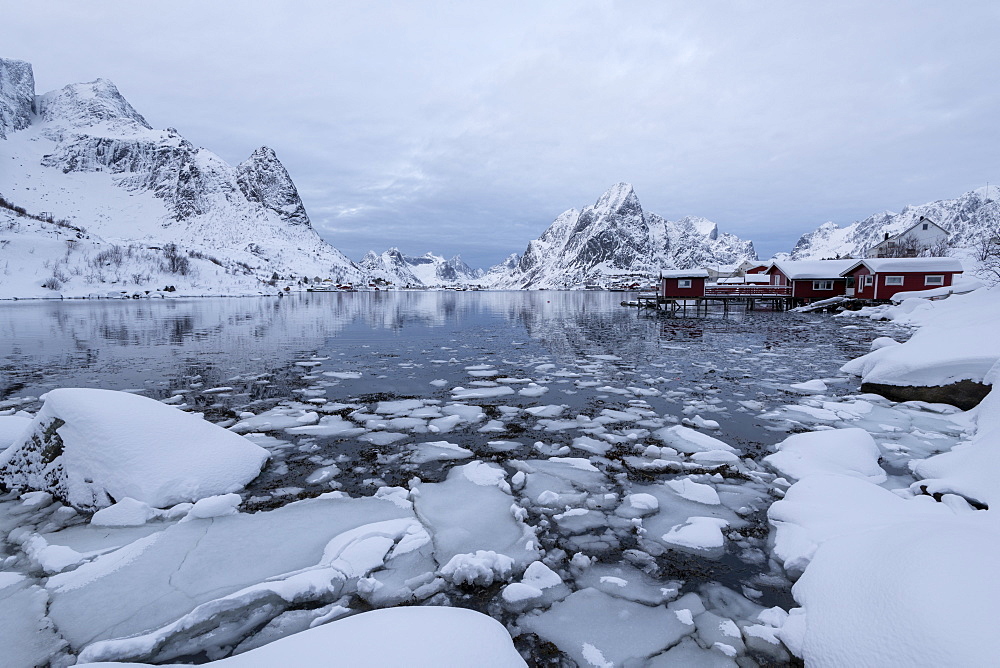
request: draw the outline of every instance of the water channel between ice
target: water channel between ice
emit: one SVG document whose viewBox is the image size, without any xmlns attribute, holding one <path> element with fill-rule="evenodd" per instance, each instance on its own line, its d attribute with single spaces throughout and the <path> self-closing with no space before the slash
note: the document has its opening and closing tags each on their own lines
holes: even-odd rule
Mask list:
<svg viewBox="0 0 1000 668">
<path fill-rule="evenodd" d="M 90 387 L 134 391 L 205 415 L 206 419 L 243 433 L 272 452 L 272 461 L 244 493 L 244 512 L 267 510 L 333 490 L 369 497 L 380 487 L 444 481 L 450 469 L 476 460 L 502 465 L 545 561 L 573 588 L 630 587 L 632 600 L 655 605 L 695 591 L 719 614 L 746 606 L 792 606 L 788 582 L 768 557 L 766 509 L 776 497 L 771 485 L 775 476 L 756 464 L 789 429 L 760 416 L 802 398 L 790 385 L 825 378 L 829 396 L 857 393 L 857 381 L 837 372 L 842 363 L 867 352 L 872 338 L 900 333 L 884 323 L 764 310 L 675 317 L 620 306 L 626 293 L 575 292 L 390 292 L 295 295 L 285 298 L 19 303 L 0 306 L 0 412 L 37 411 L 41 393 L 59 387 Z M 516 628 L 520 609 L 499 596 L 500 583 L 485 587 L 454 586 L 423 602 L 475 607 Z M 721 550 L 660 540 L 693 516 L 719 519 L 727 538 Z M 668 461 L 685 444 L 664 431 L 682 424 L 735 448 L 735 457 L 697 457 L 706 448 L 693 447 L 689 462 Z M 551 653 L 541 621 L 517 642 L 541 664 Z M 622 510 L 628 499 L 655 499 L 661 509 L 654 515 L 640 507 Z M 704 506 L 695 497 L 712 488 L 716 504 Z"/>
</svg>

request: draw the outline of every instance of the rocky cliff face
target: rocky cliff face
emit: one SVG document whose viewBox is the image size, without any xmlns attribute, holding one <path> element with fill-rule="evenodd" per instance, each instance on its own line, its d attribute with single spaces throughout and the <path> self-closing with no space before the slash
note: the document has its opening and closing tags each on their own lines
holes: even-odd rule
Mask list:
<svg viewBox="0 0 1000 668">
<path fill-rule="evenodd" d="M 108 239 L 158 245 L 170 243 L 237 263 L 267 280 L 274 274 L 336 277 L 346 281 L 362 278 L 360 269 L 316 234 L 294 184 L 272 149 L 263 146 L 235 168 L 207 149 L 195 147 L 174 129 L 154 130 L 112 83 L 104 79 L 72 85 L 35 98 L 30 64 L 0 59 L 0 127 L 5 133 L 0 149 L 4 164 L 18 167 L 0 172 L 0 192 L 17 192 L 19 205 L 31 211 L 45 211 Z"/>
<path fill-rule="evenodd" d="M 1000 188 L 992 186 L 973 190 L 953 199 L 940 200 L 920 205 L 905 207 L 900 213 L 884 212 L 878 213 L 844 227 L 828 222 L 801 237 L 791 252 L 791 259 L 797 260 L 842 257 L 862 257 L 865 250 L 881 241 L 886 234 L 895 235 L 916 224 L 922 216 L 927 218 L 950 232 L 949 241 L 954 249 L 963 249 L 975 243 L 981 236 L 996 234 L 1000 229 Z"/>
<path fill-rule="evenodd" d="M 6 59 L 0 59 L 0 139 L 5 139 L 9 133 L 27 128 L 35 111 L 35 101 L 33 71 L 29 63 L 22 61 Z"/>
<path fill-rule="evenodd" d="M 603 194 L 594 205 L 581 210 L 571 209 L 561 214 L 539 238 L 530 243 L 514 269 L 505 276 L 490 271 L 497 287 L 529 287 L 548 288 L 567 287 L 589 281 L 603 281 L 613 276 L 634 273 L 653 275 L 663 269 L 690 268 L 714 264 L 734 264 L 746 259 L 756 259 L 752 243 L 719 231 L 715 224 L 703 218 L 688 217 L 676 222 L 644 211 L 631 185 L 620 182 Z"/>
<path fill-rule="evenodd" d="M 294 183 L 272 149 L 265 146 L 255 150 L 248 159 L 237 166 L 237 181 L 242 192 L 248 201 L 257 203 L 274 212 L 288 224 L 310 227 L 310 221 Z"/>
</svg>

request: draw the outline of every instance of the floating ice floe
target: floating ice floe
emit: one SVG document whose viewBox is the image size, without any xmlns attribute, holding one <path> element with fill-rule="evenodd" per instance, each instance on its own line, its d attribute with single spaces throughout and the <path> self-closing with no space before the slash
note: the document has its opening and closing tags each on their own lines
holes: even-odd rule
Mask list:
<svg viewBox="0 0 1000 668">
<path fill-rule="evenodd" d="M 797 480 L 816 474 L 840 474 L 860 477 L 875 483 L 883 483 L 887 478 L 886 472 L 879 466 L 880 451 L 874 440 L 867 431 L 857 428 L 847 428 L 804 433 L 792 435 L 777 445 L 778 452 L 766 457 L 762 460 L 788 479 Z"/>
<path fill-rule="evenodd" d="M 0 455 L 0 482 L 11 488 L 45 490 L 77 508 L 96 509 L 111 505 L 117 499 L 131 498 L 158 508 L 238 490 L 258 475 L 269 455 L 266 450 L 229 431 L 160 402 L 134 394 L 96 389 L 57 389 L 44 395 L 45 402 L 26 433 Z"/>
</svg>

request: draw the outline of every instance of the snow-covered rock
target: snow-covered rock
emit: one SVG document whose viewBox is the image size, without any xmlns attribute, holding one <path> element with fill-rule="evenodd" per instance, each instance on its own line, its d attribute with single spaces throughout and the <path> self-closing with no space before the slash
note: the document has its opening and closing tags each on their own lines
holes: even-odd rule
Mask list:
<svg viewBox="0 0 1000 668">
<path fill-rule="evenodd" d="M 966 380 L 981 383 L 1000 356 L 1000 342 L 994 334 L 995 323 L 1000 319 L 1000 288 L 978 289 L 965 295 L 954 295 L 944 300 L 932 302 L 918 299 L 907 300 L 898 306 L 889 308 L 883 315 L 903 324 L 921 326 L 908 341 L 900 345 L 885 345 L 842 366 L 842 371 L 860 376 L 863 382 L 895 386 L 939 387 Z"/>
<path fill-rule="evenodd" d="M 127 497 L 157 508 L 236 491 L 257 476 L 268 457 L 267 451 L 235 434 L 195 416 L 146 397 L 123 392 L 77 388 L 54 390 L 43 396 L 45 401 L 28 431 L 0 455 L 0 482 L 9 488 L 48 491 L 72 507 L 90 510 L 103 508 Z"/>
<path fill-rule="evenodd" d="M 752 243 L 719 231 L 714 223 L 700 217 L 686 217 L 678 221 L 668 221 L 655 214 L 644 212 L 631 185 L 619 182 L 602 195 L 595 204 L 580 211 L 571 209 L 561 214 L 539 238 L 530 243 L 511 274 L 494 282 L 499 287 L 520 287 L 543 288 L 568 287 L 590 281 L 602 282 L 612 277 L 637 273 L 653 276 L 661 269 L 701 267 L 710 264 L 736 264 L 746 259 L 757 259 Z"/>
</svg>

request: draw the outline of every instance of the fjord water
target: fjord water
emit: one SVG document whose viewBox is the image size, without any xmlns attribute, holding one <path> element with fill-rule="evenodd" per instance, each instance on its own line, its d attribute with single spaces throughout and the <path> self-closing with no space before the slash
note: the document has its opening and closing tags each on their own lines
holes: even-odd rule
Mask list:
<svg viewBox="0 0 1000 668">
<path fill-rule="evenodd" d="M 341 379 L 326 393 L 334 400 L 375 393 L 447 397 L 447 390 L 470 380 L 463 367 L 487 362 L 501 371 L 498 375 L 529 375 L 538 364 L 575 365 L 599 355 L 619 358 L 599 361 L 619 380 L 669 376 L 669 389 L 683 391 L 709 382 L 728 409 L 735 394 L 770 403 L 787 384 L 834 374 L 843 362 L 866 351 L 871 337 L 857 331 L 845 336 L 838 322 L 827 317 L 764 310 L 674 318 L 620 306 L 627 293 L 591 292 L 428 292 L 305 293 L 283 298 L 217 298 L 177 300 L 78 300 L 8 303 L 0 306 L 0 400 L 34 397 L 52 388 L 72 386 L 139 391 L 157 399 L 181 392 L 198 405 L 238 408 L 241 401 L 265 401 L 295 397 L 294 391 L 308 384 L 295 362 L 329 355 L 322 369 L 361 372 L 360 379 Z M 558 402 L 575 404 L 571 388 L 559 388 Z M 200 392 L 225 386 L 233 390 L 211 393 L 208 403 Z M 449 381 L 440 389 L 427 383 L 435 378 Z"/>
<path fill-rule="evenodd" d="M 278 298 L 34 302 L 3 304 L 0 322 L 0 411 L 37 410 L 41 393 L 59 387 L 90 387 L 134 391 L 203 413 L 210 421 L 237 428 L 254 420 L 249 436 L 272 452 L 272 461 L 244 493 L 243 511 L 266 510 L 337 488 L 354 496 L 373 495 L 380 486 L 443 481 L 449 469 L 473 458 L 503 466 L 511 482 L 526 467 L 533 470 L 514 494 L 546 557 L 579 587 L 610 587 L 629 580 L 642 591 L 628 594 L 648 603 L 664 602 L 683 590 L 725 602 L 748 595 L 756 606 L 791 605 L 787 581 L 768 563 L 764 512 L 774 497 L 769 475 L 755 469 L 659 460 L 655 431 L 682 421 L 728 444 L 748 460 L 757 460 L 787 434 L 759 415 L 800 398 L 789 385 L 816 378 L 826 378 L 829 396 L 857 391 L 855 382 L 837 374 L 842 363 L 867 351 L 871 339 L 886 332 L 886 325 L 852 319 L 850 326 L 831 316 L 757 310 L 678 317 L 620 306 L 628 294 L 600 292 L 430 292 L 310 293 Z M 661 538 L 694 515 L 725 518 L 731 528 L 724 551 L 664 549 Z M 473 607 L 512 623 L 517 608 L 503 604 L 495 585 L 478 591 L 454 586 L 429 602 Z M 628 495 L 660 498 L 660 511 L 641 526 L 615 508 Z M 683 477 L 711 481 L 718 492 L 712 507 L 691 501 L 685 487 L 662 487 Z M 318 412 L 354 430 L 315 428 Z M 580 571 L 573 555 L 586 555 L 606 570 Z M 562 497 L 556 506 L 546 508 L 545 495 Z M 573 497 L 580 509 L 559 513 Z"/>
</svg>

